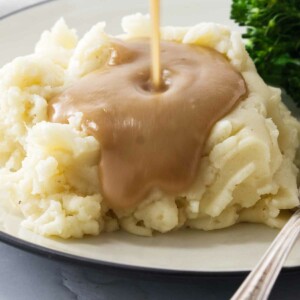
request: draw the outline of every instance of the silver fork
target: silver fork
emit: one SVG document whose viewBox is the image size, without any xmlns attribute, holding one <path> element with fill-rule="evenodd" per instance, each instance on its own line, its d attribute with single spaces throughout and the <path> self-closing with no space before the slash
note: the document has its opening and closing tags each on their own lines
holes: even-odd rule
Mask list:
<svg viewBox="0 0 300 300">
<path fill-rule="evenodd" d="M 267 299 L 282 267 L 298 236 L 300 231 L 300 207 L 297 210 L 282 229 L 270 246 L 264 255 L 256 266 L 247 277 L 231 299 L 232 300 L 265 300 Z"/>
</svg>

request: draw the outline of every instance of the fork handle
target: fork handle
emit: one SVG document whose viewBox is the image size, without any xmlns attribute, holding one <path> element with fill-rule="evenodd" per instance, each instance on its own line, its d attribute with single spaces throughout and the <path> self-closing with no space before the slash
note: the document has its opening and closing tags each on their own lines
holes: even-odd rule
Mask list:
<svg viewBox="0 0 300 300">
<path fill-rule="evenodd" d="M 283 228 L 266 252 L 257 265 L 247 277 L 243 283 L 230 300 L 266 300 L 268 297 L 282 267 L 298 236 L 300 229 L 300 209 L 298 209 Z"/>
</svg>

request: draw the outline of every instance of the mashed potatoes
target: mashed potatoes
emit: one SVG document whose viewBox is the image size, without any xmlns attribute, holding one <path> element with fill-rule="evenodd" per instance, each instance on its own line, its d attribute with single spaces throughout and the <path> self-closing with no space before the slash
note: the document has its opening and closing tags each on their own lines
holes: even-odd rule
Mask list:
<svg viewBox="0 0 300 300">
<path fill-rule="evenodd" d="M 205 230 L 209 230 L 227 227 L 239 222 L 251 222 L 264 223 L 273 227 L 281 227 L 289 215 L 289 210 L 299 205 L 296 179 L 298 171 L 294 161 L 299 141 L 300 125 L 281 102 L 280 90 L 267 86 L 259 76 L 243 45 L 240 35 L 224 26 L 211 23 L 202 23 L 191 28 L 173 27 L 162 27 L 162 39 L 211 47 L 224 54 L 235 68 L 241 72 L 248 86 L 249 96 L 228 115 L 215 124 L 207 141 L 197 180 L 186 193 L 171 197 L 156 189 L 133 211 L 112 211 L 106 204 L 99 191 L 98 174 L 98 164 L 101 147 L 95 138 L 87 135 L 81 125 L 81 114 L 76 114 L 69 120 L 69 124 L 55 124 L 47 121 L 47 102 L 79 78 L 100 67 L 105 63 L 109 53 L 110 38 L 104 31 L 105 23 L 96 24 L 79 42 L 74 30 L 69 29 L 63 20 L 59 20 L 51 30 L 44 32 L 32 55 L 17 58 L 0 70 L 0 202 L 11 202 L 24 216 L 23 226 L 41 235 L 79 238 L 86 234 L 97 235 L 102 231 L 113 231 L 122 228 L 134 234 L 149 236 L 155 231 L 166 232 L 185 226 Z M 121 38 L 149 37 L 149 18 L 138 14 L 124 18 L 122 23 L 125 33 Z"/>
</svg>

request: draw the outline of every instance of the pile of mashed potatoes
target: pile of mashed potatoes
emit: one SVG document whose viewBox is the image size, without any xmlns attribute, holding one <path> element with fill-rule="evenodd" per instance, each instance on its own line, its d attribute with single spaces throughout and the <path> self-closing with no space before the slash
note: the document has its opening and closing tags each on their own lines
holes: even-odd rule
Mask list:
<svg viewBox="0 0 300 300">
<path fill-rule="evenodd" d="M 297 172 L 295 157 L 299 141 L 300 126 L 281 101 L 280 90 L 266 85 L 257 73 L 253 63 L 246 52 L 239 33 L 231 32 L 228 27 L 212 23 L 201 23 L 193 27 L 162 27 L 161 39 L 211 47 L 222 53 L 243 76 L 249 91 L 248 98 L 240 103 L 232 112 L 215 124 L 206 143 L 197 179 L 188 192 L 174 197 L 155 189 L 134 211 L 111 211 L 99 192 L 98 165 L 101 146 L 95 138 L 87 135 L 81 125 L 81 113 L 70 118 L 68 125 L 47 122 L 47 102 L 81 77 L 103 66 L 108 58 L 110 51 L 110 36 L 104 32 L 105 23 L 98 23 L 79 40 L 74 29 L 68 28 L 63 20 L 59 20 L 50 31 L 44 32 L 31 55 L 17 58 L 0 70 L 0 202 L 10 202 L 24 215 L 23 226 L 41 235 L 79 238 L 85 235 L 96 235 L 104 231 L 113 231 L 121 228 L 134 234 L 150 236 L 156 231 L 163 233 L 183 227 L 210 230 L 227 227 L 239 222 L 263 223 L 273 227 L 281 227 L 290 215 L 290 210 L 298 205 Z M 125 33 L 121 38 L 149 37 L 149 17 L 137 14 L 123 19 L 122 23 Z"/>
</svg>

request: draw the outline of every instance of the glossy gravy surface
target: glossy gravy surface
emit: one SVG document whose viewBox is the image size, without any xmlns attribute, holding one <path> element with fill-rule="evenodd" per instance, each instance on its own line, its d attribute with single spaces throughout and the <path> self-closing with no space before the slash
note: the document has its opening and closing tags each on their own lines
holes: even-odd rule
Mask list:
<svg viewBox="0 0 300 300">
<path fill-rule="evenodd" d="M 70 116 L 77 112 L 83 112 L 83 123 L 89 133 L 99 140 L 101 147 L 101 158 L 99 162 L 99 174 L 101 191 L 107 204 L 111 207 L 117 209 L 131 208 L 140 203 L 153 188 L 158 188 L 169 194 L 181 193 L 188 189 L 195 179 L 199 166 L 203 147 L 212 126 L 221 118 L 231 111 L 236 104 L 246 96 L 247 90 L 244 79 L 224 57 L 216 51 L 209 48 L 161 41 L 161 64 L 163 72 L 163 85 L 160 92 L 152 92 L 150 78 L 151 61 L 149 41 L 145 40 L 117 41 L 113 40 L 110 58 L 105 67 L 89 74 L 76 82 L 61 94 L 50 101 L 48 114 L 51 122 L 67 123 Z"/>
</svg>

